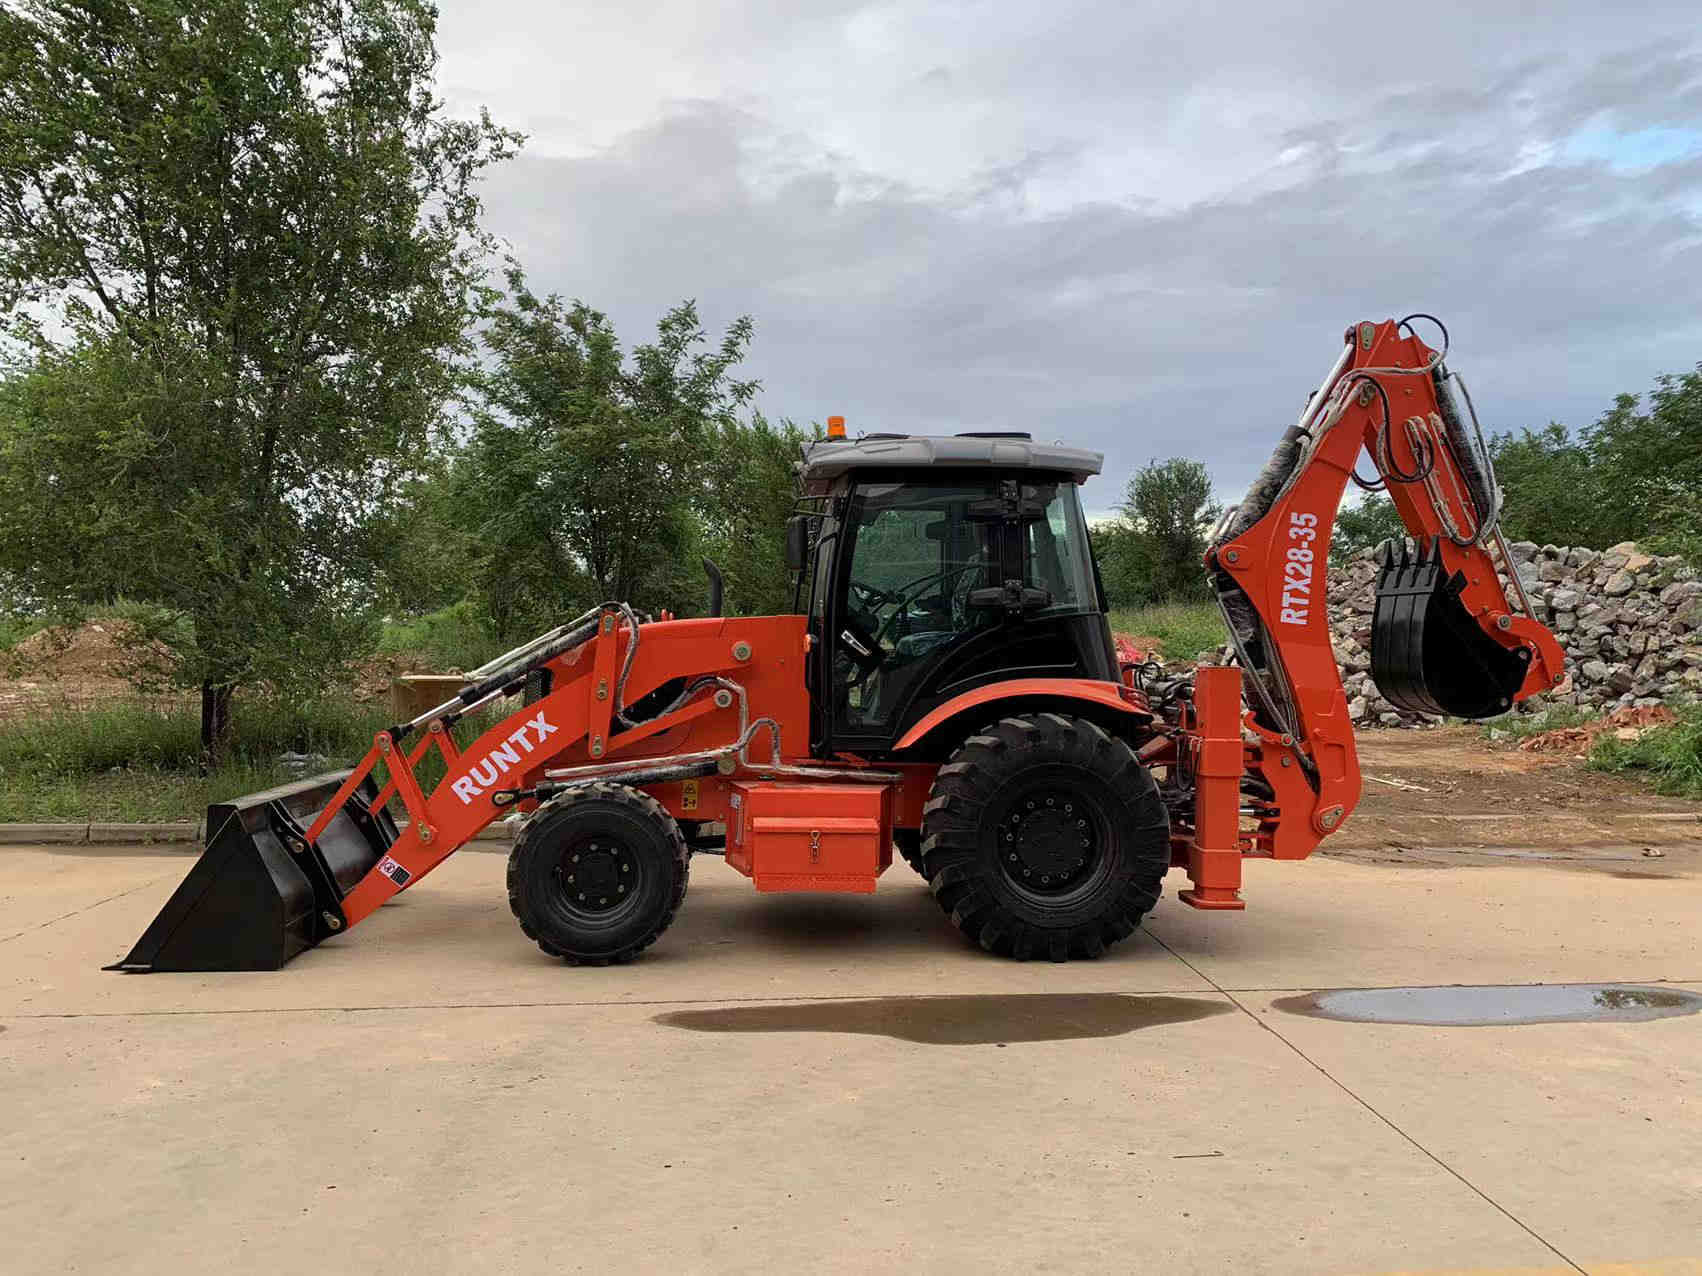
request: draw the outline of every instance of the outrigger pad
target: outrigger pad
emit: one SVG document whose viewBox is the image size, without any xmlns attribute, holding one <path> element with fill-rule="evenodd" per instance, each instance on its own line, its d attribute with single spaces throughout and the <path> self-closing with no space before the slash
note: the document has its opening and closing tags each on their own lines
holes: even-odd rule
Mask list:
<svg viewBox="0 0 1702 1276">
<path fill-rule="evenodd" d="M 282 967 L 290 958 L 346 925 L 340 902 L 394 843 L 397 829 L 388 813 L 370 809 L 378 791 L 369 775 L 327 826 L 316 846 L 307 846 L 304 835 L 351 773 L 346 770 L 305 779 L 208 807 L 206 850 L 125 959 L 104 969 L 133 972 L 270 970 Z"/>
<path fill-rule="evenodd" d="M 1408 712 L 1476 719 L 1507 712 L 1527 672 L 1528 651 L 1503 647 L 1482 630 L 1458 598 L 1465 582 L 1463 573 L 1446 574 L 1438 541 L 1432 538 L 1426 548 L 1405 539 L 1384 543 L 1377 582 L 1371 646 L 1371 676 L 1385 700 Z"/>
</svg>

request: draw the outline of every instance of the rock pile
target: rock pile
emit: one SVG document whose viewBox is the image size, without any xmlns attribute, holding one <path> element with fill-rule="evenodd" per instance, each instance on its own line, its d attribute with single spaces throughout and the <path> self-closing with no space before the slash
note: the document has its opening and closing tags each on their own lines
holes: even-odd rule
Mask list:
<svg viewBox="0 0 1702 1276">
<path fill-rule="evenodd" d="M 1568 675 L 1554 691 L 1522 703 L 1520 710 L 1533 713 L 1564 703 L 1592 712 L 1702 698 L 1702 573 L 1681 558 L 1650 555 L 1629 541 L 1603 551 L 1515 542 L 1510 547 L 1516 568 L 1539 618 L 1552 628 L 1566 653 Z M 1388 726 L 1421 724 L 1428 720 L 1401 713 L 1380 697 L 1369 675 L 1371 624 L 1377 568 L 1374 551 L 1366 550 L 1331 578 L 1331 613 L 1334 642 L 1354 720 Z"/>
</svg>

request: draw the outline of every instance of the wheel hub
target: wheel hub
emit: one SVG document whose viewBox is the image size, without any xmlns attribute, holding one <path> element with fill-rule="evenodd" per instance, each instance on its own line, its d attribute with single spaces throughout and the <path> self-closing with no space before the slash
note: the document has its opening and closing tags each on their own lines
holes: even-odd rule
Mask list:
<svg viewBox="0 0 1702 1276">
<path fill-rule="evenodd" d="M 636 869 L 631 852 L 616 842 L 593 841 L 587 844 L 564 852 L 556 872 L 568 900 L 580 911 L 597 912 L 613 909 L 623 903 L 634 886 Z"/>
<path fill-rule="evenodd" d="M 1052 890 L 1069 887 L 1090 869 L 1097 855 L 1097 839 L 1087 810 L 1072 794 L 1040 793 L 1017 800 L 1000 824 L 1000 859 L 1008 875 L 1029 889 Z"/>
</svg>

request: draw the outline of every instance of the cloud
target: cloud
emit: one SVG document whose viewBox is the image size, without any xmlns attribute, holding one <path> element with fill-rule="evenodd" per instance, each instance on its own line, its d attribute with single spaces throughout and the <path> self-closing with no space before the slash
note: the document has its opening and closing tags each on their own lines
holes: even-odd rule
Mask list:
<svg viewBox="0 0 1702 1276">
<path fill-rule="evenodd" d="M 578 33 L 554 82 L 492 77 L 499 42 L 489 26 L 464 59 L 453 52 L 457 10 L 446 13 L 444 78 L 453 103 L 485 95 L 500 118 L 543 135 L 487 183 L 488 219 L 541 286 L 609 310 L 628 342 L 642 339 L 669 304 L 691 296 L 717 324 L 747 312 L 758 321 L 753 365 L 768 413 L 812 420 L 837 411 L 867 429 L 1024 429 L 1105 449 L 1108 471 L 1088 500 L 1108 506 L 1126 474 L 1150 457 L 1197 455 L 1227 492 L 1245 483 L 1330 361 L 1347 323 L 1426 309 L 1445 318 L 1487 426 L 1588 423 L 1620 393 L 1702 359 L 1702 158 L 1686 141 L 1702 120 L 1702 55 L 1689 6 L 1650 7 L 1634 28 L 1591 5 L 1553 6 L 1540 17 L 1434 5 L 1395 28 L 1366 27 L 1363 6 L 1307 7 L 1305 21 L 1248 3 L 1130 12 L 1130 6 L 793 6 L 770 28 L 771 7 L 664 6 L 649 16 L 650 46 L 631 29 Z M 528 49 L 559 47 L 532 31 Z"/>
</svg>

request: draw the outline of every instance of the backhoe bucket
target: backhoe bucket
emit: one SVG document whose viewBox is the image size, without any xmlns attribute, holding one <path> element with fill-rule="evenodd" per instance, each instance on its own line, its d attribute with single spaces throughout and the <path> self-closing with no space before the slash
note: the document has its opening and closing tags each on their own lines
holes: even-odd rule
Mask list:
<svg viewBox="0 0 1702 1276">
<path fill-rule="evenodd" d="M 351 773 L 342 771 L 310 778 L 208 807 L 206 850 L 125 959 L 105 969 L 134 972 L 272 970 L 346 925 L 340 902 L 395 841 L 396 828 L 387 812 L 370 810 L 377 789 L 369 775 L 329 824 L 314 847 L 306 844 L 305 833 Z"/>
<path fill-rule="evenodd" d="M 1526 674 L 1528 652 L 1504 648 L 1487 635 L 1458 599 L 1466 580 L 1460 572 L 1449 576 L 1441 560 L 1439 543 L 1433 540 L 1425 549 L 1405 539 L 1384 544 L 1377 582 L 1371 648 L 1371 674 L 1380 692 L 1392 705 L 1409 712 L 1475 719 L 1507 712 Z"/>
</svg>

